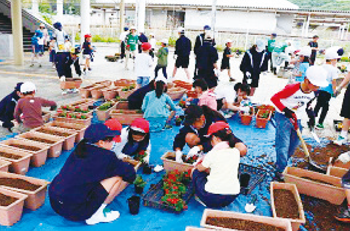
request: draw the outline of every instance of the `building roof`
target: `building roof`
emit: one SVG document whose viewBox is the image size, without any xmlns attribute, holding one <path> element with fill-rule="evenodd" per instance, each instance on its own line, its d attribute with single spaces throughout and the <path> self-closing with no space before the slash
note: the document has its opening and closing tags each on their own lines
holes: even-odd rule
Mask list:
<svg viewBox="0 0 350 231">
<path fill-rule="evenodd" d="M 230 8 L 250 8 L 271 9 L 299 9 L 299 7 L 292 3 L 287 0 L 217 0 L 217 7 Z M 145 0 L 147 5 L 156 5 L 173 6 L 175 5 L 180 6 L 209 7 L 212 5 L 212 0 Z M 119 4 L 120 0 L 97 0 L 91 5 L 98 5 Z M 136 0 L 125 0 L 125 3 L 128 4 L 136 3 Z"/>
</svg>

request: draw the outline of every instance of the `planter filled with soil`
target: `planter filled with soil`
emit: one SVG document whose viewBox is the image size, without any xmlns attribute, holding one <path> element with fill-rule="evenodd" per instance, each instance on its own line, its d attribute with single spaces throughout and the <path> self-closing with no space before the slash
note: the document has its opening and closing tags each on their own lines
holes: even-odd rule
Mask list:
<svg viewBox="0 0 350 231">
<path fill-rule="evenodd" d="M 77 133 L 77 135 L 75 141 L 76 143 L 80 142 L 83 138 L 86 130 L 88 126 L 83 124 L 67 123 L 55 121 L 53 121 L 53 122 L 45 124 L 44 126 L 47 126 L 61 128 L 66 129 L 69 131 L 76 131 Z"/>
<path fill-rule="evenodd" d="M 296 185 L 300 194 L 303 194 L 321 199 L 326 200 L 333 204 L 340 205 L 344 201 L 345 197 L 345 192 L 341 185 L 341 180 L 340 178 L 324 174 L 299 168 L 291 167 L 287 167 L 283 173 L 286 183 L 292 183 Z"/>
<path fill-rule="evenodd" d="M 22 213 L 23 212 L 24 200 L 28 197 L 27 195 L 8 190 L 1 188 L 0 189 L 0 224 L 4 226 L 10 226 L 17 222 L 21 219 Z"/>
<path fill-rule="evenodd" d="M 55 136 L 42 133 L 34 132 L 28 132 L 19 135 L 15 138 L 29 140 L 39 142 L 49 146 L 48 157 L 57 157 L 61 155 L 64 139 L 60 137 Z"/>
<path fill-rule="evenodd" d="M 102 104 L 102 105 L 97 108 L 97 114 L 98 120 L 103 121 L 104 121 L 110 118 L 110 112 L 116 107 L 116 103 L 112 101 L 109 101 Z"/>
<path fill-rule="evenodd" d="M 187 90 L 191 90 L 192 88 L 192 84 L 189 83 L 184 81 L 178 80 L 174 80 L 173 83 L 175 86 L 183 88 Z"/>
<path fill-rule="evenodd" d="M 83 100 L 79 100 L 69 104 L 69 106 L 75 107 L 77 106 L 82 107 L 86 107 L 93 106 L 94 100 L 90 99 L 81 99 Z"/>
<path fill-rule="evenodd" d="M 92 88 L 91 93 L 93 99 L 96 100 L 97 100 L 103 97 L 103 90 L 107 89 L 106 88 L 106 86 L 98 86 L 94 88 Z"/>
<path fill-rule="evenodd" d="M 44 204 L 46 194 L 47 186 L 50 182 L 40 179 L 25 176 L 11 173 L 0 172 L 0 187 L 5 189 L 12 190 L 24 194 L 28 195 L 28 197 L 25 201 L 24 206 L 31 210 L 35 210 Z"/>
<path fill-rule="evenodd" d="M 121 99 L 127 99 L 136 89 L 136 85 L 133 84 L 133 85 L 126 86 L 122 88 L 117 89 L 118 95 Z"/>
<path fill-rule="evenodd" d="M 90 125 L 91 124 L 92 116 L 86 115 L 80 113 L 76 113 L 62 112 L 63 113 L 58 113 L 55 115 L 53 117 L 55 121 L 69 123 L 75 123 L 79 124 Z"/>
<path fill-rule="evenodd" d="M 7 172 L 9 171 L 9 167 L 11 164 L 11 162 L 7 161 L 6 160 L 1 158 L 1 154 L 2 154 L 0 150 L 0 171 Z"/>
<path fill-rule="evenodd" d="M 15 150 L 32 154 L 30 161 L 30 164 L 35 167 L 39 167 L 45 164 L 50 146 L 42 143 L 29 140 L 21 139 L 11 139 L 0 142 L 0 144 L 10 148 L 13 149 L 15 154 Z M 20 171 L 20 169 L 17 170 Z"/>
<path fill-rule="evenodd" d="M 349 170 L 344 168 L 336 167 L 330 165 L 327 169 L 327 173 L 325 174 L 332 176 L 342 178 Z"/>
<path fill-rule="evenodd" d="M 118 97 L 118 89 L 120 89 L 120 87 L 113 87 L 109 88 L 106 88 L 102 90 L 103 96 L 106 101 L 112 100 L 116 98 L 117 95 Z"/>
<path fill-rule="evenodd" d="M 293 184 L 283 183 L 271 182 L 270 186 L 271 206 L 274 218 L 283 218 L 289 220 L 291 223 L 293 231 L 297 231 L 299 229 L 300 225 L 306 223 L 303 207 L 297 187 Z"/>
<path fill-rule="evenodd" d="M 91 97 L 91 92 L 94 87 L 97 87 L 94 85 L 88 85 L 90 86 L 81 87 L 79 88 L 79 92 L 82 98 L 87 98 Z"/>
<path fill-rule="evenodd" d="M 196 91 L 192 90 L 188 90 L 187 93 L 186 91 L 187 97 L 196 98 L 198 98 L 198 95 Z"/>
<path fill-rule="evenodd" d="M 58 113 L 65 112 L 71 112 L 78 113 L 86 115 L 90 115 L 90 117 L 93 113 L 93 110 L 89 109 L 89 106 L 87 105 L 76 106 L 66 105 L 62 105 L 57 111 Z"/>
<path fill-rule="evenodd" d="M 201 226 L 207 228 L 218 230 L 234 230 L 257 231 L 290 231 L 292 230 L 290 221 L 285 219 L 268 217 L 241 213 L 228 211 L 224 211 L 209 209 L 205 209 L 202 216 L 201 222 Z"/>
<path fill-rule="evenodd" d="M 167 92 L 167 93 L 173 101 L 175 101 L 181 99 L 187 90 L 183 88 L 177 87 L 172 87 L 174 88 L 169 88 Z"/>
<path fill-rule="evenodd" d="M 175 158 L 176 156 L 174 152 L 166 152 L 161 158 L 161 159 L 163 162 L 164 168 L 166 171 L 167 172 L 173 171 L 177 169 L 180 172 L 193 171 L 191 170 L 195 167 L 192 164 L 188 163 L 179 163 L 175 161 Z"/>
<path fill-rule="evenodd" d="M 128 109 L 128 102 L 126 101 L 120 101 L 116 103 L 115 108 L 117 109 L 111 110 L 110 114 L 111 118 L 115 118 L 118 119 L 119 122 L 124 125 L 130 125 L 134 119 L 135 120 L 137 118 L 143 118 L 143 114 L 141 110 L 132 110 Z"/>
<path fill-rule="evenodd" d="M 12 172 L 25 175 L 28 172 L 29 168 L 30 160 L 33 155 L 29 152 L 25 151 L 21 151 L 17 149 L 12 148 L 5 146 L 0 146 L 0 159 L 10 162 L 11 165 L 9 167 L 10 172 Z"/>
<path fill-rule="evenodd" d="M 71 150 L 73 147 L 74 149 L 74 144 L 76 139 L 77 133 L 76 131 L 68 130 L 60 128 L 47 126 L 43 126 L 35 129 L 31 131 L 33 131 L 46 134 L 53 135 L 64 139 L 63 146 L 63 150 Z"/>
<path fill-rule="evenodd" d="M 272 111 L 266 110 L 261 110 L 259 109 L 256 115 L 256 126 L 259 128 L 266 128 L 266 126 L 269 120 L 271 119 Z"/>
<path fill-rule="evenodd" d="M 125 87 L 126 86 L 135 85 L 136 83 L 136 81 L 134 80 L 125 79 L 122 79 L 114 81 L 114 85 L 117 86 Z"/>
<path fill-rule="evenodd" d="M 42 117 L 44 122 L 45 123 L 49 122 L 51 118 L 51 114 L 52 113 L 43 111 L 42 113 Z"/>
<path fill-rule="evenodd" d="M 241 123 L 245 125 L 249 125 L 251 123 L 252 119 L 254 116 L 254 111 L 253 107 L 250 107 L 250 109 L 248 113 L 246 113 L 240 112 L 239 114 L 241 119 Z"/>
<path fill-rule="evenodd" d="M 112 81 L 110 80 L 102 80 L 104 81 L 99 81 L 94 83 L 93 85 L 97 86 L 98 85 L 102 85 L 106 87 L 109 87 L 112 83 Z"/>
</svg>

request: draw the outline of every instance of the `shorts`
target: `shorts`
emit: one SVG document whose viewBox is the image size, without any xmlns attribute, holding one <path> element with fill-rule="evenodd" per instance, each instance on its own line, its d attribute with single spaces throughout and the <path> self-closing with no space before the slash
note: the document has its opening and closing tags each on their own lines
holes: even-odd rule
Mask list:
<svg viewBox="0 0 350 231">
<path fill-rule="evenodd" d="M 232 203 L 236 198 L 239 194 L 235 195 L 226 195 L 216 194 L 210 193 L 205 190 L 205 185 L 207 182 L 207 178 L 208 174 L 205 172 L 201 172 L 197 170 L 194 170 L 192 180 L 195 190 L 195 195 L 198 196 L 201 201 L 205 203 L 207 207 L 214 208 L 224 207 Z"/>
<path fill-rule="evenodd" d="M 57 196 L 53 192 L 49 190 L 50 203 L 53 209 L 56 213 L 69 220 L 76 221 L 84 221 L 92 216 L 98 209 L 103 203 L 109 194 L 100 183 L 97 183 L 95 187 L 89 192 L 89 196 L 84 203 L 75 203 L 71 201 L 65 201 Z"/>
<path fill-rule="evenodd" d="M 36 54 L 42 55 L 44 52 L 44 46 L 42 45 L 33 45 L 35 51 L 35 55 Z"/>
<path fill-rule="evenodd" d="M 220 99 L 215 100 L 217 101 L 217 109 L 218 111 L 221 110 L 224 105 L 224 101 L 223 103 L 224 98 Z"/>
<path fill-rule="evenodd" d="M 137 81 L 136 81 L 138 85 L 141 85 L 142 87 L 148 85 L 149 83 L 149 81 L 150 77 L 148 76 L 138 76 L 137 79 Z"/>
<path fill-rule="evenodd" d="M 177 67 L 175 68 L 180 68 L 180 67 L 184 68 L 188 68 L 189 64 L 189 56 L 178 56 L 176 60 L 175 66 Z"/>
<path fill-rule="evenodd" d="M 251 84 L 248 85 L 251 87 L 257 88 L 259 84 L 259 76 L 255 77 L 252 77 L 252 81 Z M 247 84 L 247 78 L 248 77 L 244 76 L 243 81 L 244 84 Z"/>
<path fill-rule="evenodd" d="M 91 59 L 91 54 L 83 54 L 83 58 L 86 59 Z"/>
<path fill-rule="evenodd" d="M 230 63 L 226 61 L 222 61 L 221 66 L 221 70 L 228 69 L 230 69 Z"/>
<path fill-rule="evenodd" d="M 341 116 L 345 118 L 350 119 L 350 105 L 349 107 L 350 103 L 350 87 L 348 87 L 345 93 L 342 105 L 342 107 L 340 115 Z"/>
</svg>

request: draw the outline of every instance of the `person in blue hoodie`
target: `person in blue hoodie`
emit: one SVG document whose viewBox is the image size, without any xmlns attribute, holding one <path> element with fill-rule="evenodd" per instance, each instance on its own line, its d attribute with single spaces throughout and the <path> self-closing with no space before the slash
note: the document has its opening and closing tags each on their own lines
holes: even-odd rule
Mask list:
<svg viewBox="0 0 350 231">
<path fill-rule="evenodd" d="M 23 83 L 24 82 L 19 82 L 11 93 L 5 97 L 0 101 L 0 123 L 2 127 L 7 128 L 11 133 L 14 126 L 14 125 L 12 121 L 14 118 L 14 111 L 18 101 L 21 97 L 20 88 Z"/>
<path fill-rule="evenodd" d="M 103 222 L 111 222 L 117 219 L 120 215 L 118 211 L 112 211 L 105 207 L 113 201 L 125 186 L 126 182 L 131 183 L 135 180 L 136 176 L 134 168 L 131 164 L 119 160 L 111 149 L 114 145 L 114 141 L 115 136 L 120 135 L 120 130 L 112 130 L 103 124 L 92 124 L 87 129 L 85 133 L 84 138 L 70 155 L 59 173 L 53 180 L 49 188 L 49 197 L 51 205 L 54 211 L 61 216 L 69 220 L 76 221 L 85 221 L 87 225 L 92 225 Z"/>
<path fill-rule="evenodd" d="M 43 45 L 38 45 L 43 43 L 38 42 L 43 39 L 43 34 L 41 30 L 36 30 L 34 35 L 33 35 L 31 39 L 32 53 L 31 63 L 30 67 L 33 67 L 34 65 L 35 60 L 36 58 L 40 68 L 41 66 L 42 68 L 41 62 L 41 58 L 43 54 L 44 49 Z"/>
</svg>

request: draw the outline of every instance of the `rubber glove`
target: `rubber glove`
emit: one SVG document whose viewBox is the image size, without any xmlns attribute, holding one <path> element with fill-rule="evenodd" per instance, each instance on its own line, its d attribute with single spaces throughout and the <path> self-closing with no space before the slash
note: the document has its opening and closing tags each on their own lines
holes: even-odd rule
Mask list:
<svg viewBox="0 0 350 231">
<path fill-rule="evenodd" d="M 125 158 L 129 158 L 131 157 L 125 154 L 121 153 L 118 155 L 117 154 L 117 158 L 121 160 L 123 160 Z"/>
<path fill-rule="evenodd" d="M 337 160 L 339 160 L 343 163 L 345 164 L 346 163 L 350 161 L 350 151 L 343 153 L 342 154 L 338 156 Z"/>
<path fill-rule="evenodd" d="M 175 152 L 176 156 L 176 162 L 181 163 L 183 163 L 182 156 L 183 154 L 181 150 L 178 150 Z"/>
<path fill-rule="evenodd" d="M 186 156 L 186 159 L 190 159 L 188 158 L 192 157 L 196 155 L 199 155 L 201 151 L 199 147 L 200 146 L 196 146 L 192 147 Z"/>
</svg>

